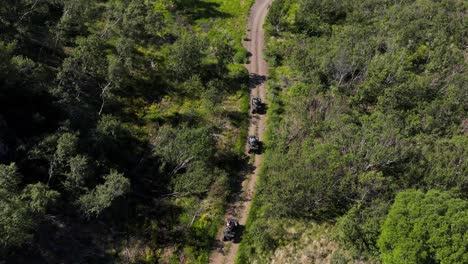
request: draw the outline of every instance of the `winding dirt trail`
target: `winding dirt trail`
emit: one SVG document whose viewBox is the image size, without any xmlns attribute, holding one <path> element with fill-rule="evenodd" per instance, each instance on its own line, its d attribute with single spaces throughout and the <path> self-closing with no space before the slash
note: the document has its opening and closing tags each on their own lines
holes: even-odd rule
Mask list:
<svg viewBox="0 0 468 264">
<path fill-rule="evenodd" d="M 250 76 L 250 97 L 260 97 L 262 101 L 266 103 L 266 91 L 265 82 L 268 68 L 266 62 L 263 58 L 264 38 L 264 34 L 263 25 L 270 6 L 273 0 L 256 0 L 250 11 L 247 36 L 249 40 L 243 43 L 250 53 L 250 63 L 246 65 Z M 247 218 L 251 205 L 251 201 L 253 197 L 258 176 L 258 169 L 261 165 L 263 159 L 261 155 L 255 155 L 252 169 L 242 183 L 242 190 L 237 194 L 234 202 L 229 205 L 227 209 L 226 218 L 231 217 L 238 220 L 241 226 L 245 226 Z M 227 242 L 222 242 L 222 230 L 220 230 L 218 237 L 218 242 L 210 257 L 210 263 L 215 264 L 233 264 L 238 251 L 239 243 Z M 251 114 L 249 118 L 249 135 L 256 135 L 262 141 L 263 141 L 266 124 L 266 118 L 264 114 Z M 248 147 L 246 143 L 246 153 Z"/>
</svg>

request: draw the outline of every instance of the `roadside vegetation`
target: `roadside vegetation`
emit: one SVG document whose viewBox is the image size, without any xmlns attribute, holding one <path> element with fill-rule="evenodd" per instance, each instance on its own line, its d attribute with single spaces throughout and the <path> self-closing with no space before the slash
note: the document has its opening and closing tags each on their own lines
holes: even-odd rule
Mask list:
<svg viewBox="0 0 468 264">
<path fill-rule="evenodd" d="M 224 206 L 242 169 L 244 145 L 248 123 L 248 72 L 242 65 L 246 59 L 246 52 L 241 43 L 244 33 L 246 19 L 252 0 L 240 1 L 216 0 L 115 0 L 93 1 L 76 0 L 54 1 L 19 0 L 3 2 L 0 8 L 0 262 L 17 263 L 205 263 L 224 214 Z"/>
<path fill-rule="evenodd" d="M 466 22 L 466 3 L 458 0 L 429 1 L 425 0 L 385 1 L 275 0 L 272 6 L 265 25 L 267 33 L 266 55 L 270 65 L 268 123 L 265 158 L 255 199 L 237 259 L 237 263 L 297 263 L 304 261 L 311 263 L 464 263 L 468 262 L 467 208 L 468 178 L 468 94 L 466 68 L 467 27 Z"/>
</svg>

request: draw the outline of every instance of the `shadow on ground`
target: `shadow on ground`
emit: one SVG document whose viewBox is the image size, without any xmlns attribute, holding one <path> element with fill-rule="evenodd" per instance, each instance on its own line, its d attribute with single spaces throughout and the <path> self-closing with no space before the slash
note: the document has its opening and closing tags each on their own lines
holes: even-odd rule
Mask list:
<svg viewBox="0 0 468 264">
<path fill-rule="evenodd" d="M 262 75 L 260 75 L 252 73 L 252 74 L 249 75 L 249 87 L 252 89 L 262 84 L 266 81 L 266 76 Z"/>
<path fill-rule="evenodd" d="M 235 236 L 233 241 L 231 241 L 235 244 L 239 244 L 242 240 L 243 235 L 245 230 L 245 226 L 244 225 L 240 225 L 237 227 L 237 231 L 236 236 Z"/>
<path fill-rule="evenodd" d="M 179 0 L 176 1 L 178 8 L 188 15 L 189 15 L 191 19 L 196 20 L 200 19 L 221 18 L 226 18 L 233 17 L 229 14 L 221 11 L 219 11 L 220 4 L 218 3 L 206 2 L 202 0 Z"/>
</svg>

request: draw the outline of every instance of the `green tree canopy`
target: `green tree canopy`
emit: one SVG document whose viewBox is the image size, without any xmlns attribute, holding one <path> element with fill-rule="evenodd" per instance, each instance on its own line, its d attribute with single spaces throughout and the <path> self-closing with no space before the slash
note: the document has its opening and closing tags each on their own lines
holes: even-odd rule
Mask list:
<svg viewBox="0 0 468 264">
<path fill-rule="evenodd" d="M 111 206 L 113 201 L 118 198 L 126 194 L 130 189 L 130 181 L 121 174 L 116 171 L 112 170 L 108 175 L 104 176 L 104 183 L 98 185 L 92 190 L 80 197 L 78 202 L 82 210 L 87 217 L 98 216 L 105 209 Z"/>
<path fill-rule="evenodd" d="M 212 135 L 210 128 L 191 128 L 183 126 L 179 128 L 164 127 L 160 129 L 160 134 L 155 146 L 154 153 L 162 158 L 163 163 L 161 169 L 166 171 L 172 184 L 172 190 L 178 192 L 198 193 L 205 192 L 213 180 L 213 175 L 212 166 L 210 162 L 214 157 L 216 140 Z"/>
<path fill-rule="evenodd" d="M 468 202 L 455 197 L 449 192 L 431 190 L 426 193 L 415 190 L 410 190 L 399 193 L 384 223 L 378 243 L 384 263 L 441 263 L 445 264 L 454 263 L 468 263 Z"/>
<path fill-rule="evenodd" d="M 18 247 L 31 240 L 33 236 L 32 232 L 35 227 L 44 217 L 48 207 L 54 203 L 58 197 L 59 193 L 49 189 L 49 187 L 41 183 L 27 185 L 22 191 L 19 185 L 21 176 L 17 171 L 16 165 L 13 163 L 9 165 L 0 164 L 0 253 L 5 251 L 10 248 Z"/>
</svg>

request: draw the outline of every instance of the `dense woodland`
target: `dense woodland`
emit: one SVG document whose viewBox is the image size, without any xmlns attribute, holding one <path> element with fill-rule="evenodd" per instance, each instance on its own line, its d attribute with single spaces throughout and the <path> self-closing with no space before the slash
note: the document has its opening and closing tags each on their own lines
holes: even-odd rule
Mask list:
<svg viewBox="0 0 468 264">
<path fill-rule="evenodd" d="M 266 156 L 254 208 L 242 244 L 238 263 L 266 263 L 283 254 L 279 250 L 296 245 L 302 235 L 297 222 L 326 230 L 317 243 L 309 240 L 310 245 L 325 245 L 328 239 L 339 245 L 324 263 L 347 263 L 353 260 L 388 263 L 468 263 L 468 99 L 466 2 L 459 0 L 275 0 L 267 20 L 267 57 L 271 67 L 269 85 L 269 124 Z M 275 263 L 288 263 L 282 259 Z M 320 246 L 315 251 L 320 256 Z M 299 249 L 297 254 L 306 254 Z"/>
<path fill-rule="evenodd" d="M 240 174 L 247 123 L 248 75 L 243 65 L 247 55 L 240 42 L 251 1 L 233 2 L 221 0 L 204 1 L 196 0 L 2 0 L 0 6 L 0 263 L 157 263 L 161 261 L 175 263 L 206 263 L 214 237 L 223 219 L 224 204 Z"/>
<path fill-rule="evenodd" d="M 247 52 L 240 45 L 251 0 L 2 0 L 0 6 L 0 263 L 206 263 L 217 231 L 223 220 L 224 207 L 241 176 L 245 158 L 243 152 L 248 122 L 248 74 L 242 64 L 246 62 Z M 264 164 L 253 209 L 241 245 L 240 263 L 271 261 L 273 253 L 297 238 L 288 232 L 300 224 L 318 234 L 327 231 L 325 238 L 337 244 L 329 258 L 332 263 L 346 263 L 353 260 L 388 263 L 468 263 L 468 114 L 466 2 L 459 0 L 275 0 L 267 19 L 267 40 L 266 55 L 271 67 L 269 80 L 268 131 Z"/>
</svg>

